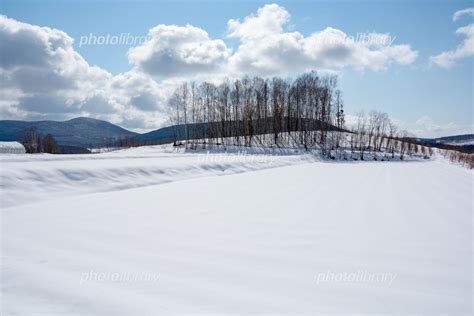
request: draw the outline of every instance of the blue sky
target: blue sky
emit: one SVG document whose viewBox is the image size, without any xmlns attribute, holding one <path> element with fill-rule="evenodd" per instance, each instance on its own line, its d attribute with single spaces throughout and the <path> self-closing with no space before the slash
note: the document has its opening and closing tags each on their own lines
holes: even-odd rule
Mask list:
<svg viewBox="0 0 474 316">
<path fill-rule="evenodd" d="M 401 125 L 422 136 L 438 136 L 442 134 L 472 132 L 473 82 L 473 58 L 469 53 L 455 59 L 450 67 L 442 67 L 432 62 L 431 56 L 454 50 L 467 37 L 455 33 L 458 28 L 472 24 L 472 15 L 466 14 L 453 22 L 453 13 L 473 6 L 472 1 L 278 1 L 271 2 L 253 1 L 132 1 L 13 1 L 3 0 L 0 5 L 0 13 L 15 21 L 62 30 L 74 39 L 73 50 L 80 54 L 88 64 L 97 66 L 114 76 L 129 72 L 133 68 L 142 67 L 141 61 L 131 62 L 128 52 L 131 47 L 126 45 L 86 45 L 79 47 L 80 38 L 91 33 L 97 36 L 127 33 L 137 37 L 146 35 L 149 29 L 161 24 L 183 26 L 188 24 L 207 32 L 210 39 L 223 41 L 226 47 L 234 53 L 239 49 L 243 37 L 229 37 L 228 21 L 233 18 L 243 22 L 245 17 L 253 15 L 266 4 L 275 3 L 291 16 L 284 26 L 284 32 L 299 32 L 304 38 L 329 27 L 341 31 L 350 36 L 372 32 L 388 34 L 394 39 L 393 45 L 407 45 L 417 54 L 416 59 L 402 63 L 390 60 L 380 69 L 375 70 L 368 66 L 361 67 L 352 64 L 336 67 L 339 77 L 339 86 L 343 92 L 347 110 L 351 115 L 360 110 L 376 110 L 385 111 Z M 153 124 L 144 126 L 133 126 L 134 117 L 122 118 L 110 118 L 127 127 L 144 130 L 154 128 Z M 148 74 L 157 82 L 168 79 L 166 75 Z M 10 110 L 6 112 L 8 119 L 25 112 Z M 314 69 L 321 68 L 332 70 L 331 64 L 315 64 Z M 62 117 L 53 113 L 51 118 Z M 38 113 L 30 118 L 42 117 Z M 113 104 L 116 108 L 122 105 Z"/>
</svg>

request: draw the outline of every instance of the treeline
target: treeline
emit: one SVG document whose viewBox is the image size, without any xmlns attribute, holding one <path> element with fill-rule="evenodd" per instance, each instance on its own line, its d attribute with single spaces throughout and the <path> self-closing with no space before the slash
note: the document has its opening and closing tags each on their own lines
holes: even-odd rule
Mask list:
<svg viewBox="0 0 474 316">
<path fill-rule="evenodd" d="M 254 143 L 263 144 L 271 137 L 272 143 L 277 146 L 284 145 L 295 139 L 308 150 L 316 144 L 322 145 L 325 150 L 328 145 L 328 131 L 342 129 L 344 124 L 344 112 L 341 92 L 337 88 L 336 76 L 319 77 L 314 71 L 302 75 L 293 80 L 285 80 L 276 76 L 271 80 L 257 77 L 231 81 L 227 80 L 218 85 L 209 82 L 195 83 L 183 83 L 173 94 L 169 101 L 170 123 L 176 127 L 174 135 L 175 144 L 186 144 L 192 148 L 198 143 L 205 144 L 211 142 L 250 146 Z"/>
<path fill-rule="evenodd" d="M 125 136 L 116 140 L 104 143 L 101 147 L 97 148 L 101 152 L 108 152 L 120 149 L 143 146 L 154 145 L 169 144 L 173 140 L 163 141 L 165 142 L 159 141 L 144 141 L 138 140 L 131 136 Z M 92 145 L 91 148 L 95 148 Z"/>
<path fill-rule="evenodd" d="M 22 143 L 27 153 L 46 153 L 57 154 L 61 153 L 60 149 L 54 137 L 50 134 L 44 135 L 44 136 L 39 133 L 36 128 L 32 128 L 27 130 L 23 139 Z"/>
</svg>

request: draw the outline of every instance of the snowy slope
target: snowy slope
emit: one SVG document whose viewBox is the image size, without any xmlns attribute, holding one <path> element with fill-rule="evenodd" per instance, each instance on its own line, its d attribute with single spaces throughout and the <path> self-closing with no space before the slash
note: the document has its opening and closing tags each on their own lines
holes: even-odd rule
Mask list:
<svg viewBox="0 0 474 316">
<path fill-rule="evenodd" d="M 67 197 L 71 195 L 120 190 L 187 179 L 197 177 L 216 175 L 223 175 L 307 162 L 318 160 L 312 155 L 299 154 L 294 150 L 280 150 L 244 148 L 229 148 L 229 153 L 217 153 L 209 155 L 208 149 L 184 152 L 167 145 L 159 146 L 141 147 L 93 155 L 54 155 L 42 154 L 17 156 L 5 155 L 0 155 L 0 182 L 2 186 L 1 197 L 2 207 L 8 207 L 45 200 Z"/>
<path fill-rule="evenodd" d="M 199 313 L 206 314 L 236 313 L 241 314 L 265 313 L 306 314 L 345 313 L 470 315 L 472 298 L 472 171 L 439 161 L 421 162 L 373 162 L 339 163 L 315 162 L 306 156 L 279 156 L 272 163 L 199 161 L 198 156 L 143 148 L 135 150 L 84 157 L 75 156 L 59 162 L 57 156 L 41 155 L 30 157 L 28 161 L 2 159 L 2 190 L 14 196 L 2 210 L 2 311 L 6 314 L 19 314 L 106 315 Z M 43 180 L 55 193 L 51 198 L 22 202 L 31 193 L 37 195 L 32 180 L 36 185 Z M 66 174 L 88 175 L 84 184 L 79 176 L 49 179 L 61 173 L 57 170 L 67 170 Z M 232 174 L 216 177 L 224 165 Z M 113 171 L 119 174 L 114 182 Z"/>
</svg>

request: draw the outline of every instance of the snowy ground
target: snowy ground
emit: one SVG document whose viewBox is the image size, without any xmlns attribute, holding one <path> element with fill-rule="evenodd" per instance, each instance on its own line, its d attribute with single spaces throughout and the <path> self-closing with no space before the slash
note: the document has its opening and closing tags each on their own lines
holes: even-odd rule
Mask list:
<svg viewBox="0 0 474 316">
<path fill-rule="evenodd" d="M 1 314 L 91 315 L 200 313 L 205 314 L 239 313 L 305 314 L 347 313 L 472 315 L 472 223 L 473 200 L 472 171 L 440 161 L 386 162 L 322 162 L 310 155 L 297 155 L 293 152 L 276 156 L 213 155 L 211 159 L 203 155 L 174 153 L 169 148 L 151 147 L 103 154 L 79 156 L 30 155 L 1 157 L 2 247 L 1 287 L 2 297 Z"/>
</svg>

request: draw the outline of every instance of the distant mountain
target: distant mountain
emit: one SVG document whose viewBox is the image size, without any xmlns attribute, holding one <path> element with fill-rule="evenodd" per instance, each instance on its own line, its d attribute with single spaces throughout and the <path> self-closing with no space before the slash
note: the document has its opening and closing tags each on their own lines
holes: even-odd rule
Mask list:
<svg viewBox="0 0 474 316">
<path fill-rule="evenodd" d="M 465 145 L 474 145 L 474 134 L 466 134 L 464 135 L 460 135 L 444 137 L 437 138 L 433 139 L 438 143 L 446 144 L 451 145 L 456 145 L 460 146 Z"/>
<path fill-rule="evenodd" d="M 450 136 L 435 138 L 416 138 L 410 137 L 409 139 L 418 143 L 426 145 L 431 145 L 432 147 L 436 147 L 445 149 L 449 149 L 462 151 L 470 153 L 474 153 L 474 134 L 467 134 L 463 135 L 458 135 Z"/>
<path fill-rule="evenodd" d="M 83 117 L 81 117 L 65 121 L 27 121 L 5 120 L 0 120 L 0 141 L 17 141 L 21 142 L 24 138 L 27 131 L 32 128 L 36 128 L 41 135 L 51 134 L 55 138 L 59 145 L 70 148 L 79 147 L 83 148 L 90 147 L 96 147 L 115 142 L 120 139 L 126 137 L 132 137 L 137 135 L 137 133 L 132 132 L 111 123 L 101 120 Z"/>
</svg>

